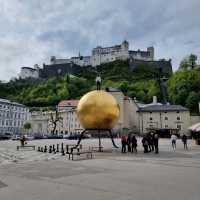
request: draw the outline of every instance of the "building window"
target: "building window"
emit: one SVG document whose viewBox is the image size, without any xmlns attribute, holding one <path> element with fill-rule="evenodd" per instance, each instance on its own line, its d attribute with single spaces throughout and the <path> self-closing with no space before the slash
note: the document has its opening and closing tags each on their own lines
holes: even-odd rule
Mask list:
<svg viewBox="0 0 200 200">
<path fill-rule="evenodd" d="M 165 125 L 165 128 L 168 128 L 168 125 Z"/>
<path fill-rule="evenodd" d="M 150 120 L 153 120 L 152 116 L 151 118 L 150 116 Z"/>
<path fill-rule="evenodd" d="M 177 120 L 180 120 L 180 116 L 179 117 L 178 115 Z"/>
<path fill-rule="evenodd" d="M 165 120 L 168 120 L 168 117 L 165 117 Z"/>
<path fill-rule="evenodd" d="M 181 129 L 181 125 L 179 124 L 177 124 L 177 127 L 180 131 Z"/>
</svg>

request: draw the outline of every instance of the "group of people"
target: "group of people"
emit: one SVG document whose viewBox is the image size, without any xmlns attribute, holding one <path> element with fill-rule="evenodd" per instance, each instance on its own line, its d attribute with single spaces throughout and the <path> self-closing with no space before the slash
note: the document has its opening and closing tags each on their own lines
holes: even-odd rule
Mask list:
<svg viewBox="0 0 200 200">
<path fill-rule="evenodd" d="M 144 153 L 155 152 L 157 155 L 159 152 L 159 138 L 158 134 L 151 132 L 143 136 L 142 141 L 141 140 L 144 149 Z M 134 153 L 133 152 L 137 153 L 137 140 L 134 134 L 129 134 L 127 135 L 123 135 L 121 138 L 122 149 L 122 153 L 130 152 Z M 174 134 L 172 134 L 171 137 L 172 148 L 175 150 L 176 148 L 176 140 L 179 138 Z M 187 139 L 188 139 L 186 135 L 184 133 L 181 138 L 184 145 L 184 149 L 188 150 Z"/>
<path fill-rule="evenodd" d="M 124 135 L 121 137 L 122 151 L 122 153 L 126 153 L 126 151 L 130 152 L 134 153 L 133 152 L 137 153 L 137 140 L 134 134 L 128 134 L 128 136 Z"/>
<path fill-rule="evenodd" d="M 178 138 L 175 134 L 172 134 L 171 137 L 172 148 L 175 150 L 176 148 L 176 142 Z M 188 149 L 187 140 L 188 139 L 186 135 L 184 134 L 183 133 L 181 140 L 182 138 L 183 146 L 184 144 L 184 149 L 188 150 L 186 149 Z"/>
<path fill-rule="evenodd" d="M 155 152 L 157 155 L 159 152 L 158 141 L 159 139 L 158 134 L 154 134 L 152 131 L 151 133 L 149 133 L 142 138 L 142 142 L 144 150 L 144 153 Z"/>
<path fill-rule="evenodd" d="M 159 153 L 158 142 L 158 134 L 151 133 L 147 135 L 145 135 L 142 139 L 142 144 L 144 149 L 144 153 L 153 152 L 154 150 L 156 154 Z M 127 135 L 123 135 L 121 138 L 122 149 L 122 153 L 130 152 L 135 153 L 133 152 L 137 153 L 137 140 L 134 134 L 128 134 L 128 137 Z"/>
</svg>

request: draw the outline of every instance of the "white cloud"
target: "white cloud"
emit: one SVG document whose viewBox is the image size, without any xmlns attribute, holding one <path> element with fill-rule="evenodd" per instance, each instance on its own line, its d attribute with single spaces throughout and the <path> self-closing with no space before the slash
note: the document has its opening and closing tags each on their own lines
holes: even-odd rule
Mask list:
<svg viewBox="0 0 200 200">
<path fill-rule="evenodd" d="M 0 0 L 0 23 L 1 29 L 0 36 L 0 80 L 8 80 L 19 72 L 21 66 L 32 66 L 36 63 L 41 64 L 48 61 L 51 55 L 60 56 L 70 56 L 76 54 L 80 51 L 84 54 L 90 54 L 92 48 L 98 45 L 104 46 L 119 43 L 125 39 L 129 40 L 132 48 L 145 48 L 150 45 L 155 45 L 156 58 L 173 58 L 174 69 L 177 69 L 178 64 L 184 56 L 191 53 L 195 53 L 200 57 L 200 44 L 199 40 L 200 26 L 200 16 L 199 12 L 200 8 L 200 0 L 168 0 L 168 3 L 164 0 L 148 0 L 144 1 L 130 0 L 57 0 L 53 1 L 39 0 L 30 1 L 24 0 Z"/>
</svg>

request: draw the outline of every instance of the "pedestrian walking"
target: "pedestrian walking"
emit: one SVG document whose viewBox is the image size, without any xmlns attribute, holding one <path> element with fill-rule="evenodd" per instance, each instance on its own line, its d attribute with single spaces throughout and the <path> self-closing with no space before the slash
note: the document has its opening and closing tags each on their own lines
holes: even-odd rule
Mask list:
<svg viewBox="0 0 200 200">
<path fill-rule="evenodd" d="M 122 153 L 126 153 L 126 152 L 127 138 L 124 134 L 121 138 L 122 149 Z"/>
<path fill-rule="evenodd" d="M 144 149 L 144 153 L 148 153 L 148 141 L 146 136 L 144 136 L 142 140 L 143 147 Z"/>
<path fill-rule="evenodd" d="M 182 140 L 182 141 L 184 145 L 184 149 L 188 150 L 186 149 L 188 149 L 187 142 L 187 136 L 184 134 L 183 133 Z"/>
<path fill-rule="evenodd" d="M 137 153 L 137 140 L 134 134 L 131 139 L 131 150 L 132 154 L 133 152 Z"/>
<path fill-rule="evenodd" d="M 155 153 L 158 154 L 159 152 L 159 138 L 158 134 L 155 134 L 153 138 L 153 142 L 155 147 Z"/>
<path fill-rule="evenodd" d="M 151 139 L 150 143 L 151 147 L 151 149 L 153 152 L 155 148 L 154 147 L 154 133 L 152 132 L 150 133 Z"/>
<path fill-rule="evenodd" d="M 131 152 L 131 134 L 129 132 L 127 139 L 127 146 L 128 152 Z"/>
<path fill-rule="evenodd" d="M 174 133 L 173 135 L 172 133 L 171 138 L 172 147 L 175 151 L 176 147 L 176 143 L 177 137 Z"/>
<path fill-rule="evenodd" d="M 149 152 L 154 151 L 154 145 L 153 138 L 154 140 L 153 136 L 153 133 L 149 133 L 147 136 L 148 144 L 148 150 Z"/>
</svg>

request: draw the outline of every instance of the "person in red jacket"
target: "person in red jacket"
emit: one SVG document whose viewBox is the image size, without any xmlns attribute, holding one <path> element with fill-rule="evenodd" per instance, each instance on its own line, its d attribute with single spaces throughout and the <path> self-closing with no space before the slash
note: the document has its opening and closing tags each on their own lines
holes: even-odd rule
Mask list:
<svg viewBox="0 0 200 200">
<path fill-rule="evenodd" d="M 21 139 L 20 138 L 21 146 L 22 146 L 26 145 L 25 144 L 26 139 L 24 135 L 23 135 Z"/>
</svg>

